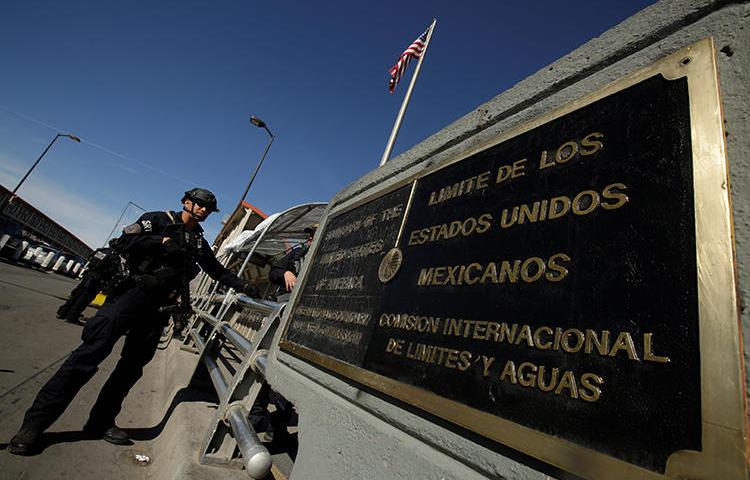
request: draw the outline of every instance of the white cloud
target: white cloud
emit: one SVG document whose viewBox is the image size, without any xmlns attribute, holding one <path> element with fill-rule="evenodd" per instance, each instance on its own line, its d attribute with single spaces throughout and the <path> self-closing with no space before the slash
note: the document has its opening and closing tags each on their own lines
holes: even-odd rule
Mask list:
<svg viewBox="0 0 750 480">
<path fill-rule="evenodd" d="M 0 180 L 2 180 L 2 184 L 8 188 L 9 184 L 15 186 L 25 172 L 28 167 L 24 167 L 18 162 L 13 161 L 4 154 L 0 158 Z"/>
<path fill-rule="evenodd" d="M 25 183 L 22 189 L 22 198 L 44 213 L 93 248 L 97 248 L 103 244 L 107 237 L 119 212 L 96 204 L 92 199 L 83 196 L 77 192 L 66 189 L 64 184 L 38 174 L 34 176 L 34 182 Z M 18 162 L 12 162 L 7 156 L 3 156 L 0 166 L 0 183 L 10 190 L 15 186 L 25 171 Z"/>
</svg>

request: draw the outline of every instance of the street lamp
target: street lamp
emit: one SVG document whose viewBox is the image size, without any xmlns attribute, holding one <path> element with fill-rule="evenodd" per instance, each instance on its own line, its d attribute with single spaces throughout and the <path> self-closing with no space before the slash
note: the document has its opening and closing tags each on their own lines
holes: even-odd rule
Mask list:
<svg viewBox="0 0 750 480">
<path fill-rule="evenodd" d="M 254 116 L 250 116 L 250 122 L 257 127 L 265 129 L 269 136 L 269 141 L 265 148 L 265 149 L 258 164 L 249 181 L 249 182 L 242 195 L 239 203 L 241 205 L 245 198 L 264 160 L 275 137 L 268 128 L 265 122 L 259 118 Z"/>
<path fill-rule="evenodd" d="M 0 203 L 0 213 L 2 213 L 7 203 L 9 203 L 14 198 L 15 194 L 21 186 L 37 165 L 59 137 L 67 137 L 72 140 L 80 143 L 80 138 L 72 134 L 64 134 L 58 133 L 52 140 L 42 153 L 16 186 L 11 193 L 7 199 Z"/>
<path fill-rule="evenodd" d="M 128 202 L 119 217 L 116 221 L 114 226 L 112 230 L 105 241 L 103 247 L 107 246 L 108 242 L 113 236 L 117 228 L 125 214 L 128 209 L 131 205 L 145 212 L 147 211 L 138 205 L 131 201 Z"/>
</svg>

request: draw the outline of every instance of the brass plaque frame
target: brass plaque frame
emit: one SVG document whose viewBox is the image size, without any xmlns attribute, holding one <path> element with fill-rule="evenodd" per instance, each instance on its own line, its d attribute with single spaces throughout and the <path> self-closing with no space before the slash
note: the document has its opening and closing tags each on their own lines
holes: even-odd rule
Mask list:
<svg viewBox="0 0 750 480">
<path fill-rule="evenodd" d="M 711 480 L 748 479 L 748 423 L 736 278 L 736 262 L 729 190 L 729 179 L 718 76 L 713 39 L 707 38 L 672 54 L 601 89 L 506 132 L 439 165 L 430 167 L 387 187 L 335 206 L 328 215 L 332 218 L 436 171 L 658 74 L 670 80 L 687 77 L 691 131 L 698 294 L 701 394 L 702 451 L 678 451 L 669 456 L 665 474 L 660 474 L 570 442 L 531 429 L 419 388 L 399 382 L 319 353 L 286 340 L 286 327 L 280 343 L 281 349 L 495 441 L 586 479 L 617 480 L 677 478 Z M 302 278 L 286 312 L 292 312 L 307 279 Z M 406 222 L 409 211 L 408 205 L 402 222 Z"/>
</svg>

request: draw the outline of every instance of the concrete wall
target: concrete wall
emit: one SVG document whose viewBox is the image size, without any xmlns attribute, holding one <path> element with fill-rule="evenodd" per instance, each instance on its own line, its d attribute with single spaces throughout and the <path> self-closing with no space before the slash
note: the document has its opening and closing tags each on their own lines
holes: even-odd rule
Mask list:
<svg viewBox="0 0 750 480">
<path fill-rule="evenodd" d="M 385 165 L 349 185 L 334 198 L 332 205 L 354 198 L 373 187 L 382 188 L 431 165 L 444 162 L 502 132 L 520 125 L 554 108 L 571 102 L 696 41 L 712 36 L 716 45 L 727 136 L 737 254 L 746 366 L 750 359 L 750 243 L 750 82 L 746 77 L 750 60 L 750 4 L 744 2 L 687 0 L 666 0 L 648 8 L 504 92 Z M 538 479 L 561 475 L 513 452 L 502 455 L 452 432 L 449 426 L 441 426 L 358 389 L 282 352 L 272 352 L 269 381 L 297 405 L 300 415 L 300 449 L 293 475 L 297 479 L 473 479 L 477 478 Z"/>
</svg>

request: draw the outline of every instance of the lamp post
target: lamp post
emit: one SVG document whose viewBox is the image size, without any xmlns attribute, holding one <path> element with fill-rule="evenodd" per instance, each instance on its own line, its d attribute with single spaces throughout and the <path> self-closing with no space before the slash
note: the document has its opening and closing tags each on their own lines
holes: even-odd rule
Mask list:
<svg viewBox="0 0 750 480">
<path fill-rule="evenodd" d="M 240 206 L 245 198 L 264 160 L 275 137 L 270 131 L 264 121 L 257 117 L 251 115 L 250 122 L 257 127 L 265 129 L 269 136 L 269 141 L 266 146 L 261 158 L 252 175 L 247 186 L 244 191 L 240 199 Z"/>
<path fill-rule="evenodd" d="M 67 137 L 76 142 L 81 142 L 80 138 L 74 135 L 70 134 L 64 134 L 58 133 L 52 140 L 35 162 L 19 182 L 10 194 L 8 198 L 1 202 L 0 203 L 0 214 L 4 211 L 6 204 L 11 202 L 15 195 L 18 190 L 37 165 L 59 137 Z"/>
<path fill-rule="evenodd" d="M 131 201 L 128 202 L 119 217 L 116 221 L 114 226 L 112 230 L 105 241 L 103 247 L 107 246 L 108 242 L 113 236 L 117 227 L 124 216 L 126 212 L 131 205 L 145 212 L 147 211 L 138 205 Z"/>
</svg>

